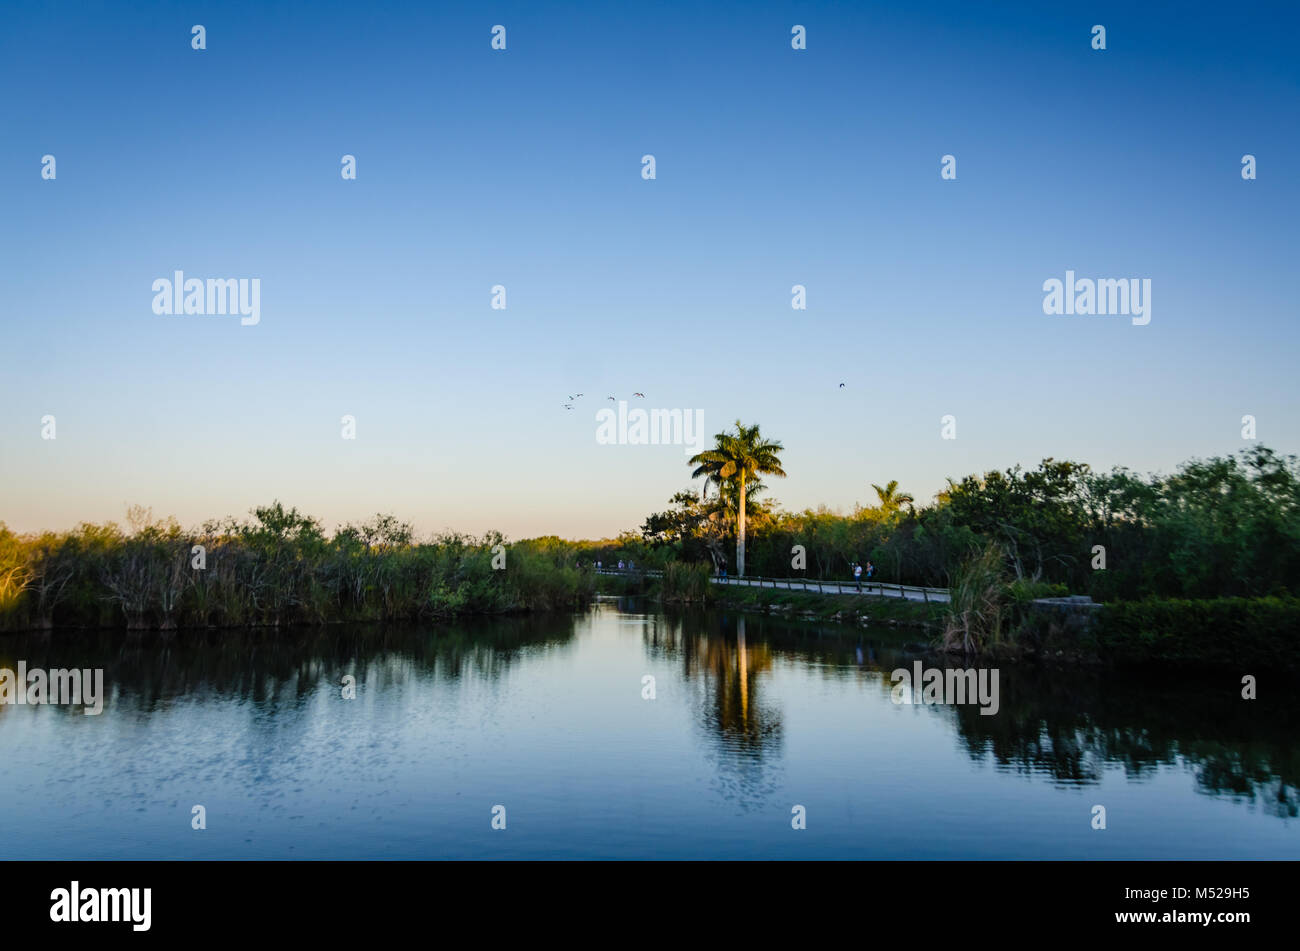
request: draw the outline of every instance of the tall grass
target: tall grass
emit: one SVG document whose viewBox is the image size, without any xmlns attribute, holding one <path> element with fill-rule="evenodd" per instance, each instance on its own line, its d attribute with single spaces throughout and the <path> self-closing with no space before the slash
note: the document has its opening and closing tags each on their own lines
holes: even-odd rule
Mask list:
<svg viewBox="0 0 1300 951">
<path fill-rule="evenodd" d="M 1007 578 L 1004 553 L 996 544 L 990 544 L 959 565 L 953 574 L 950 590 L 950 599 L 942 636 L 942 646 L 946 651 L 974 654 L 1000 644 L 1008 617 Z"/>
<path fill-rule="evenodd" d="M 580 548 L 552 537 L 509 544 L 497 533 L 478 537 L 449 533 L 418 543 L 409 527 L 386 515 L 362 526 L 347 526 L 327 538 L 315 520 L 277 504 L 256 510 L 254 521 L 211 523 L 186 532 L 173 521 L 156 522 L 150 517 L 127 532 L 115 526 L 82 525 L 68 533 L 18 536 L 0 523 L 0 630 L 76 626 L 118 626 L 133 630 L 190 627 L 236 627 L 423 618 L 563 609 L 582 604 L 594 594 L 594 573 L 578 568 Z"/>
<path fill-rule="evenodd" d="M 711 577 L 713 572 L 710 564 L 701 562 L 670 562 L 665 565 L 662 581 L 662 600 L 673 602 L 704 602 L 711 599 L 712 593 Z"/>
</svg>

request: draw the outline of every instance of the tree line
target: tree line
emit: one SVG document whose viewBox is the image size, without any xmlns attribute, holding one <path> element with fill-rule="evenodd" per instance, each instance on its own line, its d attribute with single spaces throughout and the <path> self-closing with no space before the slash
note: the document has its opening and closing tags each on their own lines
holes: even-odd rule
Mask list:
<svg viewBox="0 0 1300 951">
<path fill-rule="evenodd" d="M 718 435 L 715 448 L 694 458 L 694 476 L 706 476 L 704 492 L 682 491 L 672 496 L 667 508 L 646 518 L 637 537 L 624 535 L 623 546 L 644 548 L 652 561 L 681 560 L 769 577 L 850 578 L 853 565 L 872 561 L 880 581 L 950 587 L 959 569 L 992 548 L 1009 581 L 1053 585 L 1103 601 L 1167 598 L 1252 597 L 1300 594 L 1300 462 L 1259 445 L 1235 455 L 1188 461 L 1171 474 L 1140 475 L 1122 467 L 1099 473 L 1084 463 L 1047 458 L 1030 470 L 1019 466 L 951 479 L 931 503 L 921 506 L 895 482 L 874 486 L 877 502 L 840 515 L 822 507 L 790 513 L 765 496 L 764 475 L 781 476 L 780 445 L 737 423 L 736 431 Z M 796 559 L 795 546 L 803 546 L 803 568 Z"/>
<path fill-rule="evenodd" d="M 185 530 L 173 519 L 154 519 L 150 510 L 132 506 L 127 525 L 83 523 L 72 531 L 17 535 L 0 523 L 0 629 L 48 629 L 58 626 L 126 627 L 133 630 L 215 626 L 230 627 L 427 618 L 464 614 L 491 614 L 573 607 L 594 595 L 595 576 L 578 568 L 579 546 L 551 536 L 507 545 L 499 532 L 477 537 L 448 532 L 421 543 L 411 526 L 388 514 L 326 534 L 317 520 L 277 502 L 253 510 L 251 519 L 211 521 L 194 530 Z"/>
</svg>

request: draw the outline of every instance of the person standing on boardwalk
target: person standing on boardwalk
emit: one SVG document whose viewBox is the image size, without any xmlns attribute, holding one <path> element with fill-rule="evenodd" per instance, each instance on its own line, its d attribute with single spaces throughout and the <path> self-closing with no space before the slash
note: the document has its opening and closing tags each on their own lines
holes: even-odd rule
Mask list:
<svg viewBox="0 0 1300 951">
<path fill-rule="evenodd" d="M 854 581 L 860 586 L 862 574 L 862 565 L 854 563 L 853 568 Z"/>
</svg>

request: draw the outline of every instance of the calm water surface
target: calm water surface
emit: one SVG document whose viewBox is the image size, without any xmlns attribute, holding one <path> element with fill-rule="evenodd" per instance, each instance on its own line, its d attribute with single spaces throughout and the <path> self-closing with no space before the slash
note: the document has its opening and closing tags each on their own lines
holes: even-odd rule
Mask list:
<svg viewBox="0 0 1300 951">
<path fill-rule="evenodd" d="M 1198 678 L 1003 667 L 1000 713 L 981 717 L 977 707 L 895 705 L 888 672 L 912 662 L 896 635 L 711 613 L 665 614 L 646 604 L 606 601 L 579 615 L 435 625 L 262 633 L 186 632 L 169 642 L 104 633 L 0 638 L 0 667 L 104 667 L 108 696 L 102 716 L 59 707 L 0 706 L 0 858 L 1293 858 L 1300 854 L 1300 762 L 1294 694 L 1263 677 L 1258 702 L 1239 699 L 1241 670 Z M 192 805 L 207 807 L 207 830 L 191 830 Z M 1107 807 L 1106 831 L 1089 826 L 1094 803 Z M 339 685 L 348 673 L 357 680 L 357 699 L 344 700 Z M 507 830 L 491 829 L 491 809 L 506 806 Z M 807 810 L 807 829 L 790 829 L 794 804 Z M 642 677 L 655 677 L 656 699 L 642 699 Z"/>
</svg>

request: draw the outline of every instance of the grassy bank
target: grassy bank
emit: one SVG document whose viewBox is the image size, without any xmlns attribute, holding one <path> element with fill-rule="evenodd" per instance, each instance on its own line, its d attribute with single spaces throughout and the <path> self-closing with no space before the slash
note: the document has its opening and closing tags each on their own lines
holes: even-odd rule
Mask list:
<svg viewBox="0 0 1300 951">
<path fill-rule="evenodd" d="M 944 605 L 885 598 L 713 585 L 711 564 L 673 559 L 668 549 L 635 553 L 637 566 L 662 570 L 662 575 L 595 576 L 593 561 L 623 558 L 627 539 L 615 543 L 569 542 L 550 537 L 507 544 L 499 534 L 474 537 L 448 533 L 417 542 L 411 527 L 386 515 L 326 535 L 315 520 L 278 504 L 254 510 L 252 520 L 212 522 L 191 531 L 136 509 L 128 527 L 84 524 L 69 532 L 17 536 L 0 524 L 0 631 L 81 627 L 173 630 L 188 627 L 244 627 L 402 620 L 571 609 L 586 603 L 597 592 L 645 596 L 670 604 L 701 604 L 803 620 L 918 627 L 934 648 L 968 656 L 1041 656 L 1124 665 L 1160 664 L 1300 670 L 1300 599 L 1292 595 L 1113 601 L 1089 619 L 1034 610 L 1033 600 L 1066 594 L 1065 585 L 1018 579 L 1009 571 L 1004 547 L 992 543 L 961 562 L 951 576 L 952 603 Z"/>
<path fill-rule="evenodd" d="M 115 525 L 82 525 L 70 532 L 19 536 L 0 526 L 0 630 L 41 629 L 68 626 L 167 630 L 185 627 L 240 627 L 424 618 L 564 609 L 585 603 L 595 593 L 594 573 L 580 568 L 578 547 L 553 537 L 508 544 L 496 533 L 478 538 L 449 533 L 418 543 L 410 527 L 387 516 L 325 536 L 315 520 L 277 504 L 255 510 L 252 521 L 212 523 L 188 532 L 171 521 L 155 521 L 145 512 L 135 512 L 128 532 Z"/>
<path fill-rule="evenodd" d="M 1300 599 L 1287 595 L 1250 598 L 1152 599 L 1108 602 L 1097 608 L 1036 610 L 1034 599 L 1061 597 L 1066 592 L 1058 586 L 1006 580 L 997 551 L 991 549 L 969 560 L 956 573 L 939 646 L 948 652 L 979 656 L 1049 656 L 1082 662 L 1129 666 L 1155 665 L 1204 668 L 1231 665 L 1247 670 L 1300 671 Z"/>
</svg>

